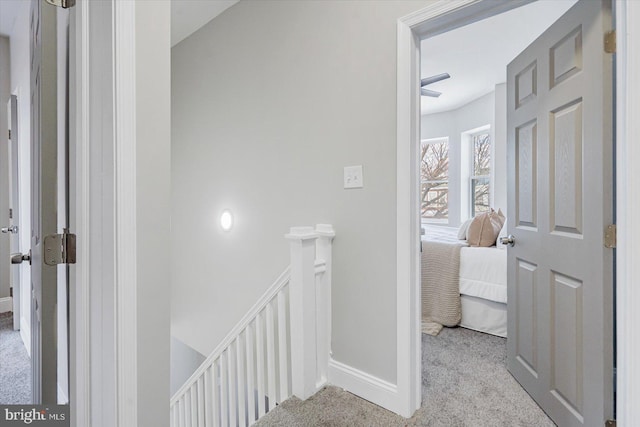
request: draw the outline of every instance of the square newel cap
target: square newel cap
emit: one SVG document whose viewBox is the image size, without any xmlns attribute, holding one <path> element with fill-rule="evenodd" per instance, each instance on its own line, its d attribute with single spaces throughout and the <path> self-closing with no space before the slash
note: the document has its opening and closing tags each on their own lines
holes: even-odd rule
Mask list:
<svg viewBox="0 0 640 427">
<path fill-rule="evenodd" d="M 333 237 L 335 236 L 335 232 L 331 224 L 317 224 L 315 230 L 321 237 Z"/>
<path fill-rule="evenodd" d="M 309 226 L 301 226 L 297 227 L 291 227 L 289 233 L 285 235 L 285 238 L 289 240 L 305 240 L 316 239 L 320 236 L 314 229 L 313 227 Z"/>
</svg>

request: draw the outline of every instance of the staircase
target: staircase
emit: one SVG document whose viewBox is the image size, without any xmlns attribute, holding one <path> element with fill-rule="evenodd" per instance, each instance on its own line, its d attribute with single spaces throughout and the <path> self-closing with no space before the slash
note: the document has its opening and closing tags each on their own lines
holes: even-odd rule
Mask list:
<svg viewBox="0 0 640 427">
<path fill-rule="evenodd" d="M 291 263 L 260 299 L 222 341 L 170 400 L 171 427 L 223 427 L 249 426 L 280 403 L 293 395 L 305 400 L 326 384 L 330 348 L 331 254 L 334 233 L 331 225 L 322 224 L 315 227 L 293 227 L 285 237 L 290 241 Z"/>
</svg>

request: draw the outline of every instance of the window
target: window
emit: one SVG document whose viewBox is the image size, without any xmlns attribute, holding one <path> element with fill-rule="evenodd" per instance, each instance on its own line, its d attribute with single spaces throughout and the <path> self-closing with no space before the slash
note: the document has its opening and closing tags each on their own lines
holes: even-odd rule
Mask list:
<svg viewBox="0 0 640 427">
<path fill-rule="evenodd" d="M 471 152 L 472 162 L 470 176 L 471 217 L 479 213 L 489 211 L 490 207 L 490 188 L 491 184 L 490 180 L 491 154 L 491 140 L 489 131 L 487 130 L 471 135 Z"/>
<path fill-rule="evenodd" d="M 421 144 L 421 163 L 420 167 L 421 179 L 421 216 L 423 220 L 430 222 L 446 222 L 448 218 L 449 167 L 449 143 L 448 138 L 437 138 L 435 139 L 423 140 Z"/>
</svg>

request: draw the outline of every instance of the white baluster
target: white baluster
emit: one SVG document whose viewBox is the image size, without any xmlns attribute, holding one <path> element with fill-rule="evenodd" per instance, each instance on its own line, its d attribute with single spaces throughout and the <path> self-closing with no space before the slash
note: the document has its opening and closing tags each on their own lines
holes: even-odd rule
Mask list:
<svg viewBox="0 0 640 427">
<path fill-rule="evenodd" d="M 269 410 L 271 410 L 275 407 L 277 399 L 276 378 L 276 365 L 275 342 L 274 319 L 274 314 L 272 302 L 269 302 L 266 307 L 267 353 L 267 363 L 268 385 L 269 406 Z"/>
<path fill-rule="evenodd" d="M 264 353 L 265 349 L 264 340 L 264 331 L 262 319 L 262 313 L 258 313 L 256 320 L 256 341 L 257 363 L 256 373 L 257 379 L 258 418 L 260 418 L 266 413 L 265 406 L 265 397 L 266 393 L 264 381 L 265 381 L 264 369 L 265 365 L 265 358 Z"/>
<path fill-rule="evenodd" d="M 289 340 L 287 330 L 287 318 L 288 308 L 286 302 L 286 294 L 287 286 L 278 293 L 277 301 L 278 307 L 278 314 L 277 318 L 278 322 L 278 337 L 279 345 L 278 349 L 279 365 L 279 371 L 280 403 L 289 397 L 288 374 L 288 348 L 287 344 Z"/>
<path fill-rule="evenodd" d="M 230 414 L 229 421 L 229 425 L 235 427 L 237 424 L 237 381 L 235 347 L 233 342 L 229 345 L 228 350 L 229 388 L 229 408 Z"/>
<path fill-rule="evenodd" d="M 179 426 L 182 427 L 187 427 L 185 408 L 185 406 L 186 394 L 185 394 L 178 400 L 179 420 Z"/>
<path fill-rule="evenodd" d="M 191 424 L 189 424 L 193 427 L 202 427 L 197 424 L 198 422 L 198 415 L 197 404 L 198 400 L 197 393 L 197 385 L 194 383 L 190 388 L 189 392 L 190 396 L 191 416 Z"/>
<path fill-rule="evenodd" d="M 205 416 L 204 393 L 204 379 L 201 375 L 197 382 L 197 394 L 198 398 L 197 402 L 197 411 L 198 427 L 205 427 Z"/>
<path fill-rule="evenodd" d="M 213 418 L 213 412 L 214 399 L 212 391 L 212 374 L 213 366 L 206 369 L 203 375 L 204 382 L 203 386 L 204 404 L 205 409 L 204 411 L 205 423 L 205 427 L 214 427 Z"/>
<path fill-rule="evenodd" d="M 228 369 L 228 356 L 226 351 L 223 351 L 220 358 L 220 377 L 221 413 L 221 423 L 223 427 L 229 426 L 229 406 Z"/>
<path fill-rule="evenodd" d="M 243 344 L 242 333 L 236 338 L 235 345 L 236 345 L 237 367 L 238 389 L 238 414 L 239 426 L 243 427 L 247 425 L 246 418 L 246 371 L 245 366 L 246 356 Z"/>
<path fill-rule="evenodd" d="M 212 407 L 212 411 L 213 427 L 221 427 L 221 415 L 222 409 L 220 403 L 220 382 L 219 369 L 220 357 L 212 363 L 211 372 Z"/>
<path fill-rule="evenodd" d="M 255 351 L 254 324 L 252 321 L 248 326 L 245 332 L 246 352 L 247 380 L 248 408 L 248 419 L 249 425 L 253 424 L 257 419 L 256 413 L 255 388 Z"/>
<path fill-rule="evenodd" d="M 290 294 L 290 307 L 292 384 L 292 393 L 304 401 L 316 392 L 317 358 L 316 318 L 315 261 L 315 241 L 319 235 L 310 227 L 293 227 L 286 237 L 290 242 L 291 266 Z"/>
</svg>

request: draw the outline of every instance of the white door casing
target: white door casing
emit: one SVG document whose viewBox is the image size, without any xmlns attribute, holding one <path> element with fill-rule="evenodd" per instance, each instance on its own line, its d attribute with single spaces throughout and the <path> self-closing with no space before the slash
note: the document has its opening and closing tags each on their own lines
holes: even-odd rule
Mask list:
<svg viewBox="0 0 640 427">
<path fill-rule="evenodd" d="M 612 55 L 604 53 L 603 38 L 612 25 L 610 1 L 583 1 L 574 6 L 508 65 L 507 71 L 508 149 L 508 208 L 513 220 L 509 222 L 509 234 L 515 235 L 515 246 L 508 248 L 508 366 L 511 373 L 556 423 L 563 426 L 603 425 L 613 414 L 613 251 L 604 247 L 604 228 L 613 221 Z"/>
</svg>

